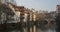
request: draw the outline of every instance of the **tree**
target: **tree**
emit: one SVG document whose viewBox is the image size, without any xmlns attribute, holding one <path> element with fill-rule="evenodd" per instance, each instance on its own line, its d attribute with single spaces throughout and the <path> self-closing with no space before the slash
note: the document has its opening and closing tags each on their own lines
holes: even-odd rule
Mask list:
<svg viewBox="0 0 60 32">
<path fill-rule="evenodd" d="M 56 32 L 60 32 L 60 5 L 57 5 L 57 8 L 58 14 L 56 18 L 56 23 L 57 29 L 56 27 Z"/>
<path fill-rule="evenodd" d="M 6 23 L 3 23 L 4 25 L 3 25 L 4 27 L 1 28 L 4 28 L 6 32 L 7 32 L 7 20 L 8 20 L 8 17 L 9 15 L 14 16 L 16 14 L 12 11 L 12 9 L 10 9 L 9 7 L 7 7 L 7 5 L 3 4 L 0 5 L 0 20 L 2 19 L 1 16 L 3 12 L 5 14 L 4 16 L 6 16 L 6 20 L 5 21 L 2 21 Z M 4 18 L 3 19 L 4 20 Z M 2 22 L 0 21 L 0 22 Z"/>
<path fill-rule="evenodd" d="M 38 13 L 37 17 L 39 21 L 40 20 L 44 20 L 46 16 L 44 13 Z"/>
<path fill-rule="evenodd" d="M 56 18 L 56 25 L 57 27 L 56 32 L 60 32 L 60 13 L 58 13 L 58 16 Z"/>
</svg>

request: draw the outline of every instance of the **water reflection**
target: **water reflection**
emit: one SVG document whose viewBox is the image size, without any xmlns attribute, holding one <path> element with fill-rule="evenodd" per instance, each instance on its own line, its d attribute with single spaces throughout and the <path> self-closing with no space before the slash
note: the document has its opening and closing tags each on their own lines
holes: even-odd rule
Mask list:
<svg viewBox="0 0 60 32">
<path fill-rule="evenodd" d="M 56 32 L 55 28 L 53 26 L 52 30 L 51 28 L 42 30 L 43 29 L 38 28 L 37 29 L 36 26 L 33 27 L 33 31 L 31 26 L 30 31 L 31 32 Z M 22 32 L 19 30 L 11 30 L 13 31 L 8 31 L 11 32 Z M 27 28 L 22 29 L 25 31 L 23 32 L 28 32 Z"/>
<path fill-rule="evenodd" d="M 4 25 L 1 25 L 1 28 L 0 29 L 2 28 L 6 30 L 2 30 L 2 31 L 0 31 L 0 32 L 56 32 L 55 28 L 56 29 L 56 24 L 55 23 L 53 24 L 48 25 L 48 24 L 42 24 L 42 23 L 41 24 L 37 24 L 37 25 L 36 24 L 33 24 L 29 22 L 30 24 L 29 25 L 26 25 L 26 23 L 25 23 L 25 27 L 24 24 L 18 23 L 16 24 L 14 23 L 12 24 L 10 23 L 10 24 L 6 24 L 6 25 L 4 24 Z M 40 23 L 38 22 L 38 23 Z M 23 22 L 24 23 L 24 22 Z M 5 26 L 4 25 L 5 25 Z M 6 26 L 6 27 L 5 27 Z"/>
</svg>

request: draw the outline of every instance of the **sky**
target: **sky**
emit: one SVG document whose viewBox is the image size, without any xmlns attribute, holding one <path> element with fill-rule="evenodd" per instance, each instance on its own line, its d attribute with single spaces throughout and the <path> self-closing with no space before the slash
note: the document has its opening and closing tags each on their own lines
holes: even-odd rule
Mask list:
<svg viewBox="0 0 60 32">
<path fill-rule="evenodd" d="M 23 6 L 30 9 L 33 8 L 36 10 L 40 10 L 51 11 L 55 11 L 56 9 L 56 5 L 60 5 L 60 0 L 15 0 L 18 6 Z"/>
</svg>

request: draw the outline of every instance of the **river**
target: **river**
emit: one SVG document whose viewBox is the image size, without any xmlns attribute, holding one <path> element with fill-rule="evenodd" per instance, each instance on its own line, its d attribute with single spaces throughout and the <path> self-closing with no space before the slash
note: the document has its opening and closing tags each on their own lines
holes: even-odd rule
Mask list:
<svg viewBox="0 0 60 32">
<path fill-rule="evenodd" d="M 55 27 L 54 27 L 47 29 L 41 30 L 43 29 L 38 28 L 37 29 L 35 25 L 33 28 L 33 31 L 31 27 L 30 29 L 30 32 L 56 32 Z M 16 31 L 18 30 L 13 30 L 8 32 L 20 32 L 20 30 Z M 27 28 L 22 29 L 25 31 L 23 32 L 27 32 L 28 31 Z"/>
</svg>

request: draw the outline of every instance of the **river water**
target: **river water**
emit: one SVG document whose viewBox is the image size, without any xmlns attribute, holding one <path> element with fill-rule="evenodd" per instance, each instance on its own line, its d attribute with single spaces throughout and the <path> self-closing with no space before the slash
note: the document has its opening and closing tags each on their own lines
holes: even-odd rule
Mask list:
<svg viewBox="0 0 60 32">
<path fill-rule="evenodd" d="M 30 32 L 56 32 L 55 27 L 50 28 L 42 30 L 43 29 L 37 28 L 34 26 L 32 31 L 32 28 L 30 28 Z M 13 30 L 8 32 L 20 32 L 20 30 L 16 31 L 18 30 Z M 23 32 L 27 32 L 28 31 L 27 28 L 22 29 L 25 31 Z"/>
</svg>

